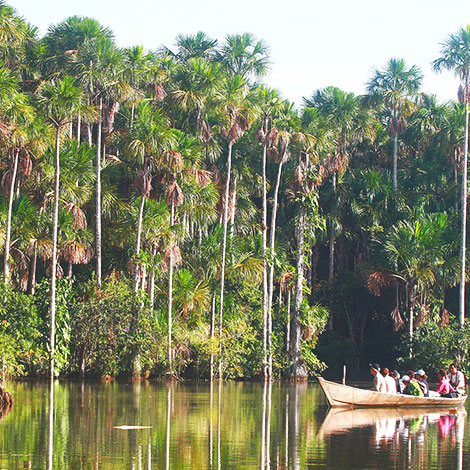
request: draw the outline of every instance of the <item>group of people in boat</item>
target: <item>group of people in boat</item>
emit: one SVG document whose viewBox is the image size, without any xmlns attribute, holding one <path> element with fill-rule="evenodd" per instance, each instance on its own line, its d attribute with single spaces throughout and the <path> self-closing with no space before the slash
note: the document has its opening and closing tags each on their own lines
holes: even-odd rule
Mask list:
<svg viewBox="0 0 470 470">
<path fill-rule="evenodd" d="M 408 395 L 424 397 L 441 397 L 454 398 L 460 395 L 465 395 L 465 379 L 463 373 L 457 369 L 456 365 L 452 364 L 449 368 L 449 375 L 445 369 L 438 370 L 439 385 L 435 392 L 429 389 L 428 377 L 424 370 L 420 369 L 416 371 L 411 370 L 401 377 L 398 371 L 395 370 L 391 371 L 387 368 L 381 369 L 378 363 L 370 363 L 370 372 L 374 377 L 372 390 L 384 393 L 395 394 L 400 393 Z"/>
</svg>

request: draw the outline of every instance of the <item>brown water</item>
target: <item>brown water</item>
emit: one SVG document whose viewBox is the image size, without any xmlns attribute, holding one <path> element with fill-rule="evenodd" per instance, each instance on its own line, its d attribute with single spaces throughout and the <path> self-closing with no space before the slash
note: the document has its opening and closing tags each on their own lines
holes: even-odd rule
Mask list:
<svg viewBox="0 0 470 470">
<path fill-rule="evenodd" d="M 26 381 L 8 384 L 8 389 L 14 393 L 15 405 L 0 421 L 0 470 L 33 469 L 58 469 L 62 470 L 95 469 L 105 470 L 192 469 L 345 469 L 470 469 L 470 445 L 466 414 L 445 411 L 432 414 L 422 412 L 402 414 L 392 410 L 349 412 L 328 412 L 321 389 L 315 384 L 302 385 L 238 383 L 197 383 L 83 383 L 56 381 L 51 392 L 48 383 Z M 115 426 L 149 426 L 143 429 L 120 429 Z"/>
</svg>

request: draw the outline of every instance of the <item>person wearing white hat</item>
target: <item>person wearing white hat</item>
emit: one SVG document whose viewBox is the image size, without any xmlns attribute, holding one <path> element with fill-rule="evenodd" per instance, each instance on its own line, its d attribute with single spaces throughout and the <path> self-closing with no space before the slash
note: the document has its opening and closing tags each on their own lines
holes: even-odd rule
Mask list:
<svg viewBox="0 0 470 470">
<path fill-rule="evenodd" d="M 415 377 L 418 384 L 421 389 L 422 390 L 425 397 L 429 397 L 429 386 L 427 381 L 425 378 L 425 372 L 421 369 L 420 369 L 415 372 Z"/>
</svg>

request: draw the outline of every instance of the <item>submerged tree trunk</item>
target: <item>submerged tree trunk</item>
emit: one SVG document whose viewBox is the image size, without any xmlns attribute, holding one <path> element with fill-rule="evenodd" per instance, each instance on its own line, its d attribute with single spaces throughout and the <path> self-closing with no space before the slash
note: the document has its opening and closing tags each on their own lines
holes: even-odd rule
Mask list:
<svg viewBox="0 0 470 470">
<path fill-rule="evenodd" d="M 228 146 L 227 169 L 227 173 L 224 202 L 223 223 L 223 235 L 222 254 L 221 267 L 220 290 L 219 320 L 219 366 L 218 370 L 219 378 L 222 379 L 222 355 L 223 315 L 225 275 L 226 250 L 227 244 L 228 209 L 229 193 L 230 182 L 232 151 L 233 144 L 231 141 Z"/>
<path fill-rule="evenodd" d="M 11 178 L 9 193 L 9 197 L 7 217 L 7 223 L 5 240 L 4 261 L 4 281 L 5 285 L 8 285 L 10 280 L 10 269 L 9 261 L 10 251 L 11 229 L 12 212 L 13 208 L 14 190 L 15 188 L 19 156 L 19 151 L 15 149 L 13 155 L 13 172 Z"/>
<path fill-rule="evenodd" d="M 307 376 L 307 371 L 301 357 L 301 327 L 300 323 L 301 307 L 303 293 L 302 289 L 303 285 L 304 255 L 304 235 L 307 217 L 307 209 L 301 204 L 299 211 L 298 220 L 296 230 L 297 249 L 296 258 L 296 268 L 297 274 L 295 290 L 294 305 L 294 310 L 292 315 L 291 324 L 290 358 L 291 366 L 291 376 L 296 379 L 306 380 Z"/>
<path fill-rule="evenodd" d="M 97 145 L 96 168 L 96 264 L 96 278 L 98 287 L 101 287 L 102 279 L 101 280 L 102 272 L 102 244 L 101 221 L 101 142 L 102 120 L 102 97 L 100 97 L 98 126 L 97 131 Z"/>
<path fill-rule="evenodd" d="M 53 241 L 52 262 L 51 273 L 50 306 L 51 323 L 50 336 L 50 375 L 51 381 L 54 377 L 54 367 L 55 345 L 55 331 L 56 301 L 56 284 L 57 262 L 57 244 L 58 222 L 59 200 L 60 163 L 60 126 L 56 130 L 55 168 L 54 192 L 53 213 L 53 231 L 52 235 Z"/>
<path fill-rule="evenodd" d="M 459 322 L 462 328 L 465 321 L 465 294 L 466 250 L 466 240 L 467 208 L 467 178 L 468 156 L 468 137 L 469 115 L 469 109 L 468 98 L 465 105 L 465 128 L 463 166 L 462 175 L 462 190 L 461 209 L 462 213 L 461 230 L 461 248 L 460 252 L 461 264 L 459 294 Z M 466 90 L 468 87 L 466 82 L 466 84 Z"/>
</svg>

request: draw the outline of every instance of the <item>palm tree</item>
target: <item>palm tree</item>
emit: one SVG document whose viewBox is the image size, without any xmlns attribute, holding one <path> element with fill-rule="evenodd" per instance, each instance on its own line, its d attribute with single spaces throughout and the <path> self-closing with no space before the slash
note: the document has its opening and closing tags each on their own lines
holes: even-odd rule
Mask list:
<svg viewBox="0 0 470 470">
<path fill-rule="evenodd" d="M 217 45 L 217 40 L 209 37 L 206 33 L 200 31 L 193 35 L 185 35 L 179 34 L 176 39 L 177 52 L 176 55 L 179 61 L 186 62 L 194 58 L 203 58 L 209 60 L 213 59 L 215 55 L 215 49 Z"/>
<path fill-rule="evenodd" d="M 241 76 L 237 75 L 228 78 L 225 82 L 221 91 L 221 101 L 220 105 L 224 121 L 222 128 L 222 133 L 228 142 L 227 163 L 227 170 L 225 182 L 225 189 L 223 203 L 223 216 L 222 220 L 223 228 L 222 254 L 220 284 L 219 325 L 219 341 L 221 342 L 222 336 L 224 300 L 225 274 L 225 267 L 227 243 L 228 210 L 229 204 L 230 184 L 232 161 L 232 152 L 233 146 L 243 135 L 245 131 L 249 128 L 253 114 L 254 108 L 250 106 L 249 88 Z M 219 360 L 219 378 L 222 378 L 222 364 Z"/>
<path fill-rule="evenodd" d="M 0 122 L 0 127 L 12 157 L 12 161 L 11 170 L 4 175 L 4 180 L 9 183 L 9 199 L 7 217 L 4 256 L 4 284 L 8 285 L 10 276 L 9 267 L 11 224 L 13 202 L 16 186 L 17 188 L 17 177 L 20 154 L 25 163 L 24 167 L 29 174 L 31 170 L 31 162 L 28 152 L 28 143 L 31 144 L 31 136 L 35 128 L 32 122 L 34 118 L 34 113 L 33 109 L 29 103 L 26 95 L 17 91 L 18 85 L 16 80 L 8 70 L 4 69 L 0 74 L 0 87 L 2 91 L 2 97 L 0 100 L 0 111 L 2 115 L 2 119 Z"/>
<path fill-rule="evenodd" d="M 54 190 L 53 219 L 53 232 L 52 237 L 53 241 L 52 254 L 51 283 L 50 297 L 51 301 L 50 305 L 51 321 L 50 344 L 50 377 L 54 378 L 55 332 L 56 293 L 57 251 L 57 239 L 59 210 L 60 152 L 60 148 L 61 130 L 73 120 L 80 113 L 87 113 L 91 114 L 90 110 L 85 106 L 83 93 L 79 88 L 75 86 L 75 80 L 69 76 L 65 76 L 62 80 L 46 82 L 42 83 L 38 89 L 37 93 L 39 106 L 45 116 L 52 124 L 56 130 L 55 147 L 55 167 Z"/>
<path fill-rule="evenodd" d="M 281 102 L 276 91 L 261 86 L 258 91 L 259 95 L 259 106 L 261 110 L 261 126 L 258 132 L 259 139 L 263 145 L 262 168 L 262 241 L 263 275 L 263 350 L 264 360 L 263 373 L 265 378 L 271 376 L 271 370 L 268 359 L 268 345 L 271 341 L 268 332 L 269 327 L 268 323 L 269 309 L 268 282 L 267 243 L 267 233 L 268 229 L 267 222 L 267 178 L 266 174 L 267 156 L 267 149 L 273 145 L 276 134 L 276 130 L 272 127 L 272 121 L 274 113 L 279 109 Z"/>
<path fill-rule="evenodd" d="M 297 130 L 300 123 L 297 116 L 294 112 L 291 104 L 284 102 L 275 123 L 270 150 L 270 156 L 272 160 L 278 164 L 278 168 L 276 180 L 274 188 L 270 227 L 269 248 L 270 258 L 268 280 L 268 364 L 270 377 L 272 374 L 272 320 L 273 314 L 272 310 L 274 286 L 274 269 L 276 254 L 275 250 L 276 228 L 280 185 L 283 166 L 288 160 L 290 156 L 290 151 L 289 147 L 293 133 Z"/>
<path fill-rule="evenodd" d="M 166 150 L 174 139 L 170 129 L 168 119 L 161 110 L 153 108 L 149 102 L 145 101 L 137 105 L 135 110 L 134 125 L 124 137 L 124 143 L 126 155 L 133 161 L 139 165 L 136 175 L 135 182 L 135 186 L 140 194 L 140 200 L 136 231 L 136 245 L 135 249 L 136 263 L 141 249 L 141 242 L 142 224 L 144 212 L 145 202 L 149 196 L 152 188 L 152 178 L 160 164 L 160 157 L 163 151 Z M 141 278 L 139 268 L 137 265 L 134 278 L 134 291 L 137 292 Z"/>
<path fill-rule="evenodd" d="M 434 70 L 439 71 L 445 69 L 454 71 L 455 75 L 460 79 L 461 83 L 458 93 L 459 101 L 465 105 L 465 127 L 464 148 L 462 178 L 461 221 L 461 269 L 459 295 L 459 321 L 461 326 L 464 326 L 465 316 L 465 283 L 466 261 L 467 202 L 467 195 L 468 137 L 469 115 L 470 89 L 470 24 L 466 28 L 462 28 L 455 34 L 450 35 L 446 41 L 442 43 L 441 56 L 432 63 Z"/>
<path fill-rule="evenodd" d="M 422 79 L 422 75 L 420 69 L 415 65 L 407 68 L 404 59 L 391 58 L 388 62 L 384 69 L 375 71 L 373 78 L 368 82 L 367 89 L 372 96 L 379 99 L 387 108 L 389 112 L 388 121 L 388 129 L 390 134 L 393 139 L 393 187 L 396 192 L 398 188 L 397 165 L 398 140 L 398 136 L 404 127 L 406 123 L 405 117 L 407 113 L 413 106 L 412 100 L 417 94 L 421 85 Z"/>
<path fill-rule="evenodd" d="M 362 105 L 360 98 L 335 87 L 328 87 L 317 91 L 309 100 L 304 99 L 305 106 L 317 109 L 321 118 L 325 120 L 323 124 L 331 130 L 335 143 L 334 152 L 329 156 L 328 169 L 332 174 L 333 196 L 336 200 L 337 174 L 343 174 L 349 163 L 349 155 L 355 142 L 369 134 L 371 128 L 369 115 Z M 339 223 L 331 216 L 329 226 L 329 264 L 328 277 L 331 281 L 334 276 L 334 264 L 335 240 L 338 234 L 335 229 Z"/>
<path fill-rule="evenodd" d="M 262 40 L 258 40 L 250 33 L 246 33 L 239 35 L 227 35 L 217 55 L 217 60 L 221 62 L 227 72 L 231 76 L 240 76 L 247 80 L 251 78 L 258 78 L 263 76 L 267 73 L 269 65 L 269 48 Z"/>
</svg>

